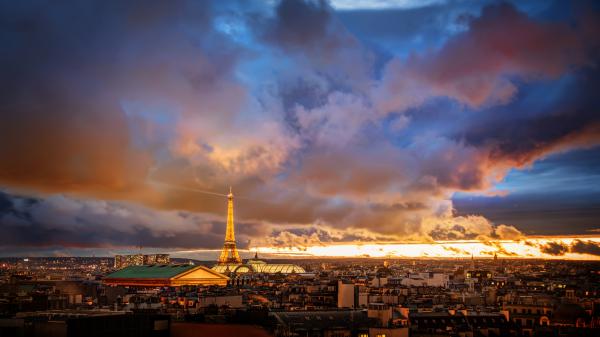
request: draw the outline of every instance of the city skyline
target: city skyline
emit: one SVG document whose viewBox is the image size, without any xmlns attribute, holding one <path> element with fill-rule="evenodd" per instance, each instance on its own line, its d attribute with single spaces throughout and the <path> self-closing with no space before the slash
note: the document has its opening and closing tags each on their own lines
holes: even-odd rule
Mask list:
<svg viewBox="0 0 600 337">
<path fill-rule="evenodd" d="M 600 8 L 594 1 L 460 1 L 284 1 L 264 2 L 148 2 L 64 4 L 35 2 L 0 4 L 3 86 L 0 103 L 0 256 L 106 256 L 142 252 L 216 261 L 223 245 L 228 219 L 227 191 L 236 195 L 235 244 L 244 259 L 258 252 L 268 258 L 356 257 L 493 258 L 600 259 L 600 112 L 598 56 L 600 49 Z"/>
</svg>

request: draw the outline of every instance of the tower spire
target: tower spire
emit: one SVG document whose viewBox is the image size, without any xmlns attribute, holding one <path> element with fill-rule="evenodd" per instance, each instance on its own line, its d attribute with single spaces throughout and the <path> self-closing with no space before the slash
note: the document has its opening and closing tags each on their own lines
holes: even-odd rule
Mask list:
<svg viewBox="0 0 600 337">
<path fill-rule="evenodd" d="M 241 259 L 237 250 L 236 246 L 234 230 L 233 200 L 233 195 L 231 185 L 230 190 L 227 196 L 228 200 L 227 220 L 225 238 L 224 245 L 218 261 L 219 264 L 241 263 Z"/>
</svg>

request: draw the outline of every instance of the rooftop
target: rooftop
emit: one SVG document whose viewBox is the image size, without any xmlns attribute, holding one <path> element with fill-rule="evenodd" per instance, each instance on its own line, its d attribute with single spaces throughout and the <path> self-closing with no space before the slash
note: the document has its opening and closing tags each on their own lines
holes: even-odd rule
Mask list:
<svg viewBox="0 0 600 337">
<path fill-rule="evenodd" d="M 195 268 L 195 265 L 183 264 L 175 265 L 154 265 L 132 266 L 127 267 L 107 275 L 106 278 L 141 278 L 164 279 L 168 279 Z"/>
</svg>

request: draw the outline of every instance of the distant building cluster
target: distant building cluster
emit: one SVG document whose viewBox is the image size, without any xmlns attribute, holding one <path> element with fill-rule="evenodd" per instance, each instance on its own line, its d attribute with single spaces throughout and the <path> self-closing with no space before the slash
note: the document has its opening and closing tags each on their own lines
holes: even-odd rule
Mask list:
<svg viewBox="0 0 600 337">
<path fill-rule="evenodd" d="M 169 254 L 132 254 L 130 255 L 116 255 L 114 259 L 114 269 L 121 269 L 130 266 L 152 265 L 159 264 L 170 264 L 170 258 Z"/>
<path fill-rule="evenodd" d="M 294 336 L 394 337 L 561 336 L 600 336 L 600 263 L 588 261 L 499 260 L 397 260 L 384 263 L 380 260 L 368 259 L 318 261 L 306 260 L 298 262 L 304 273 L 230 272 L 226 276 L 200 264 L 158 264 L 126 267 L 115 271 L 109 258 L 32 258 L 27 261 L 23 259 L 0 259 L 0 336 L 47 336 L 47 331 L 59 329 L 63 332 L 52 336 L 72 336 L 94 322 L 102 322 L 101 335 L 117 335 L 112 329 L 113 325 L 127 327 L 129 335 L 148 335 L 147 329 L 158 329 L 157 335 L 168 336 L 168 332 L 201 330 L 212 336 L 244 336 L 252 330 L 253 336 L 289 337 Z"/>
</svg>

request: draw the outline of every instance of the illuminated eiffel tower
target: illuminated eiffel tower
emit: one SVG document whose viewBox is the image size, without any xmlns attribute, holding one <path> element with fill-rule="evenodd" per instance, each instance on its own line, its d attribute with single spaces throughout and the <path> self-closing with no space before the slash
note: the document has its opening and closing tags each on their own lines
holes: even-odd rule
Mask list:
<svg viewBox="0 0 600 337">
<path fill-rule="evenodd" d="M 218 260 L 218 264 L 240 264 L 242 261 L 238 253 L 236 246 L 234 230 L 233 202 L 233 195 L 230 186 L 230 191 L 228 195 L 228 205 L 227 222 L 225 238 L 224 245 L 222 251 Z"/>
</svg>

